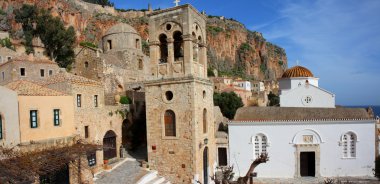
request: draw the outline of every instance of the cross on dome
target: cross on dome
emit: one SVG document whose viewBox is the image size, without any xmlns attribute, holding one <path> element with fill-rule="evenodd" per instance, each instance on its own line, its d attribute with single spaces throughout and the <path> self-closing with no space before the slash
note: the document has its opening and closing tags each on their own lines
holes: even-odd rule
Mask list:
<svg viewBox="0 0 380 184">
<path fill-rule="evenodd" d="M 175 0 L 173 3 L 177 4 L 174 6 L 179 6 L 179 4 L 180 0 Z"/>
</svg>

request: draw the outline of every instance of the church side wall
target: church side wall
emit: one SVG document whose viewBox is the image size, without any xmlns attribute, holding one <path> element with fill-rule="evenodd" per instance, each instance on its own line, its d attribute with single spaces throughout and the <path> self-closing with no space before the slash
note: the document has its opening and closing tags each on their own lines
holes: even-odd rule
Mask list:
<svg viewBox="0 0 380 184">
<path fill-rule="evenodd" d="M 293 139 L 298 133 L 308 135 L 312 132 L 321 137 L 321 144 L 314 142 L 320 153 L 319 157 L 320 161 L 319 166 L 319 172 L 322 177 L 343 176 L 372 176 L 372 168 L 374 168 L 375 152 L 375 138 L 374 131 L 375 125 L 374 121 L 369 120 L 367 121 L 325 122 L 320 123 L 308 122 L 302 122 L 292 123 L 288 122 L 238 123 L 229 123 L 230 165 L 234 165 L 236 175 L 244 176 L 250 165 L 254 159 L 254 143 L 251 138 L 260 133 L 266 135 L 269 143 L 267 150 L 269 157 L 269 161 L 258 166 L 254 171 L 258 173 L 258 177 L 279 177 L 290 178 L 297 177 L 297 159 L 296 144 L 293 144 Z M 351 131 L 357 135 L 358 140 L 356 143 L 356 158 L 343 158 L 343 148 L 339 143 L 343 134 Z M 318 138 L 314 136 L 316 142 Z M 318 158 L 317 152 L 315 157 Z"/>
</svg>

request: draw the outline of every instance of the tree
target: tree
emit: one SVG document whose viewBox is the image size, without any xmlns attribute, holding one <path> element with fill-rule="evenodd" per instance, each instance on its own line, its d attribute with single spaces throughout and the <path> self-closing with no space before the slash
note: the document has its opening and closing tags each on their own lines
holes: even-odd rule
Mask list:
<svg viewBox="0 0 380 184">
<path fill-rule="evenodd" d="M 222 169 L 222 178 L 217 178 L 215 175 L 210 178 L 214 181 L 215 181 L 216 184 L 233 184 L 231 183 L 238 184 L 248 184 L 249 178 L 251 177 L 251 173 L 253 173 L 255 168 L 259 165 L 268 161 L 269 161 L 269 157 L 267 153 L 262 153 L 262 154 L 252 162 L 249 169 L 244 177 L 239 177 L 237 181 L 236 182 L 232 181 L 234 175 L 233 171 L 233 167 L 228 167 L 224 169 Z"/>
<path fill-rule="evenodd" d="M 269 102 L 268 106 L 279 106 L 279 102 L 280 102 L 279 96 L 276 95 L 271 92 L 268 94 L 268 98 Z"/>
<path fill-rule="evenodd" d="M 37 16 L 37 7 L 34 5 L 23 4 L 23 5 L 20 9 L 16 10 L 15 11 L 15 21 L 22 24 L 23 34 L 24 32 L 25 46 L 26 52 L 27 54 L 34 53 L 34 48 L 33 50 L 32 42 L 34 35 L 34 24 L 36 20 Z"/>
<path fill-rule="evenodd" d="M 214 93 L 214 105 L 219 106 L 223 115 L 228 118 L 231 119 L 233 119 L 237 109 L 244 106 L 244 105 L 241 98 L 233 92 L 228 92 L 230 93 L 224 92 L 222 93 Z"/>
<path fill-rule="evenodd" d="M 64 26 L 63 22 L 57 17 L 52 17 L 49 12 L 45 10 L 41 10 L 37 20 L 36 35 L 39 36 L 46 49 L 49 56 L 53 61 L 56 61 L 59 66 L 66 68 L 71 65 L 74 59 L 74 53 L 73 46 L 76 40 L 75 32 L 73 27 L 71 25 L 67 30 Z"/>
<path fill-rule="evenodd" d="M 0 39 L 0 44 L 2 47 L 6 47 L 10 49 L 15 50 L 15 49 L 9 38 L 3 38 L 5 39 Z"/>
</svg>

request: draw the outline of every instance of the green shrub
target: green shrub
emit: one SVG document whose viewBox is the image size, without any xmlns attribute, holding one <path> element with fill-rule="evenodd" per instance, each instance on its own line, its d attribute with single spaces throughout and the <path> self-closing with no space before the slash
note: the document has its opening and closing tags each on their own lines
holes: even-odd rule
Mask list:
<svg viewBox="0 0 380 184">
<path fill-rule="evenodd" d="M 282 66 L 283 65 L 283 61 L 281 59 L 280 61 L 279 59 L 278 64 Z"/>
<path fill-rule="evenodd" d="M 119 103 L 120 102 L 122 104 L 131 104 L 131 99 L 129 97 L 125 96 L 121 96 L 120 99 Z"/>
<path fill-rule="evenodd" d="M 240 51 L 242 52 L 246 52 L 251 50 L 253 48 L 247 43 L 242 43 L 240 47 Z"/>
<path fill-rule="evenodd" d="M 82 41 L 81 43 L 80 41 L 80 46 L 86 47 L 97 48 L 99 47 L 95 44 L 91 42 L 86 41 Z"/>
</svg>

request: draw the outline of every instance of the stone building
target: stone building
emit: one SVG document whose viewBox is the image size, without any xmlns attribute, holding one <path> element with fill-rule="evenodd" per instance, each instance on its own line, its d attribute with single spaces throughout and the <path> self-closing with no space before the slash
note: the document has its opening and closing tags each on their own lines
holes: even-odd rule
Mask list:
<svg viewBox="0 0 380 184">
<path fill-rule="evenodd" d="M 102 82 L 105 88 L 106 104 L 114 104 L 114 99 L 115 95 L 126 91 L 129 84 L 136 83 L 144 81 L 147 71 L 147 67 L 149 60 L 147 56 L 143 54 L 142 49 L 141 38 L 135 29 L 129 25 L 124 23 L 119 23 L 110 28 L 103 37 L 101 42 L 98 44 L 100 49 L 87 47 L 77 49 L 77 54 L 72 73 L 94 80 Z"/>
<path fill-rule="evenodd" d="M 1 64 L 5 63 L 9 61 L 13 58 L 17 56 L 18 56 L 20 55 L 16 52 L 6 47 L 1 47 L 0 45 L 0 64 Z"/>
<path fill-rule="evenodd" d="M 43 86 L 60 91 L 62 91 L 70 95 L 73 102 L 74 109 L 75 129 L 77 135 L 85 142 L 104 146 L 103 147 L 103 151 L 98 151 L 91 156 L 95 159 L 94 168 L 92 169 L 97 170 L 103 164 L 103 160 L 111 160 L 111 161 L 120 157 L 121 135 L 122 124 L 126 111 L 125 112 L 126 107 L 118 106 L 107 106 L 104 102 L 104 86 L 99 82 L 79 76 L 64 72 L 62 72 L 47 79 Z"/>
<path fill-rule="evenodd" d="M 26 80 L 38 82 L 42 82 L 47 78 L 57 73 L 61 70 L 57 64 L 57 63 L 45 58 L 35 57 L 32 55 L 27 56 L 23 54 L 22 56 L 18 56 L 0 65 L 0 85 L 4 85 L 10 82 L 20 80 Z"/>
<path fill-rule="evenodd" d="M 246 171 L 250 168 L 250 161 L 254 160 L 264 153 L 268 153 L 270 160 L 255 169 L 258 177 L 272 177 L 287 178 L 310 177 L 372 176 L 376 153 L 375 149 L 376 141 L 375 128 L 377 121 L 363 108 L 353 108 L 335 107 L 335 96 L 331 93 L 318 87 L 318 79 L 313 77 L 311 72 L 306 68 L 298 66 L 286 70 L 280 82 L 280 107 L 246 107 L 238 109 L 234 118 L 229 124 L 229 154 L 235 158 L 229 163 L 238 165 L 240 171 Z M 246 173 L 241 172 L 240 177 Z"/>
<path fill-rule="evenodd" d="M 37 84 L 27 81 L 15 81 L 7 84 L 5 87 L 9 88 L 17 93 L 17 104 L 8 104 L 11 106 L 17 106 L 18 108 L 14 115 L 17 115 L 19 122 L 9 121 L 5 120 L 5 126 L 16 126 L 11 124 L 16 122 L 19 126 L 17 130 L 13 132 L 5 132 L 6 135 L 15 134 L 19 134 L 19 149 L 24 150 L 45 149 L 49 147 L 60 145 L 70 145 L 75 136 L 74 122 L 73 99 L 67 94 L 41 86 Z M 13 96 L 9 96 L 10 99 Z"/>
<path fill-rule="evenodd" d="M 211 182 L 209 177 L 213 174 L 216 164 L 215 137 L 213 95 L 213 85 L 207 77 L 206 34 L 206 17 L 190 5 L 185 5 L 153 12 L 149 16 L 150 63 L 148 67 L 149 74 L 145 83 L 147 126 L 148 161 L 150 168 L 156 170 L 167 179 L 173 183 L 195 183 L 200 182 L 206 184 Z"/>
</svg>

